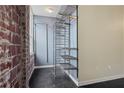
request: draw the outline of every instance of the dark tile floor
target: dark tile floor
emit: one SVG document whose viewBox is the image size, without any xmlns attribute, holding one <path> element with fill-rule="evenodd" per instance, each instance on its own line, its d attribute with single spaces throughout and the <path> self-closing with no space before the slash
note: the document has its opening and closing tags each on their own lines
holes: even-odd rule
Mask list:
<svg viewBox="0 0 124 93">
<path fill-rule="evenodd" d="M 29 87 L 32 88 L 76 88 L 77 87 L 73 81 L 63 72 L 60 70 L 59 71 L 58 69 L 60 75 L 60 72 L 61 74 L 60 76 L 59 74 L 55 79 L 53 73 L 53 68 L 44 68 L 40 69 L 35 69 L 29 83 Z"/>
<path fill-rule="evenodd" d="M 81 88 L 124 88 L 124 78 L 119 79 L 113 80 L 112 80 L 99 83 L 92 84 L 80 87 Z"/>
<path fill-rule="evenodd" d="M 77 87 L 73 81 L 63 72 L 61 70 L 57 70 L 59 74 L 58 73 L 56 78 L 54 78 L 53 72 L 53 68 L 43 68 L 41 69 L 35 69 L 29 83 L 30 88 L 77 88 Z M 124 88 L 124 78 L 120 78 L 122 79 L 119 79 L 108 81 L 97 83 L 84 86 L 79 87 L 82 88 Z"/>
</svg>

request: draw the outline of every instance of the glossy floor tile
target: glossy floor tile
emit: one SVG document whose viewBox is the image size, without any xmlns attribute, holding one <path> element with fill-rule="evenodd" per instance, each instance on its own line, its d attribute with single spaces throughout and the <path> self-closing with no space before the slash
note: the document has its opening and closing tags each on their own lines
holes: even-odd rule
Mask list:
<svg viewBox="0 0 124 93">
<path fill-rule="evenodd" d="M 35 69 L 30 80 L 29 85 L 30 88 L 76 88 L 77 86 L 75 84 L 63 71 L 59 70 L 58 70 L 57 74 L 58 72 L 59 74 L 58 73 L 56 79 L 53 74 L 53 68 L 42 68 L 40 69 Z"/>
</svg>

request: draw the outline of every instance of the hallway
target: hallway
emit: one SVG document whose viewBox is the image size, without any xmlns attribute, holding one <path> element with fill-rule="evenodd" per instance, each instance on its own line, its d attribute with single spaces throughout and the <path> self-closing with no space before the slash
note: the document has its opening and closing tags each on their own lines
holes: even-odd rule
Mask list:
<svg viewBox="0 0 124 93">
<path fill-rule="evenodd" d="M 76 87 L 76 85 L 73 81 L 71 77 L 72 77 L 77 81 L 78 70 L 77 61 L 77 7 L 74 5 L 65 5 L 47 6 L 37 6 L 33 5 L 35 6 L 31 6 L 31 9 L 33 17 L 33 26 L 34 26 L 32 34 L 31 34 L 33 38 L 33 41 L 29 41 L 34 43 L 30 46 L 34 48 L 30 52 L 35 54 L 34 65 L 35 70 L 34 71 L 31 78 L 29 83 L 31 88 L 37 88 L 35 87 L 42 88 L 72 88 Z M 49 66 L 52 66 L 52 68 L 49 68 Z M 42 12 L 40 11 L 41 9 L 42 11 Z M 58 75 L 59 72 L 59 77 Z M 59 68 L 58 66 L 59 64 Z"/>
</svg>

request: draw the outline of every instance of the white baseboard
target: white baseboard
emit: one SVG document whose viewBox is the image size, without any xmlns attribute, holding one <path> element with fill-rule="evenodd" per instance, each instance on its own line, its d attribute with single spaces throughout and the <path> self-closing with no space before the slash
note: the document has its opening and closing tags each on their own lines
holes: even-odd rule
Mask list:
<svg viewBox="0 0 124 93">
<path fill-rule="evenodd" d="M 121 78 L 124 78 L 124 75 L 117 75 L 113 76 L 110 76 L 97 79 L 90 80 L 84 81 L 80 81 L 78 85 L 81 86 L 87 85 L 91 84 L 98 83 L 105 81 L 113 80 Z"/>
<path fill-rule="evenodd" d="M 42 66 L 35 66 L 34 69 L 38 69 L 45 68 L 50 68 L 55 66 L 53 65 L 46 65 Z"/>
<path fill-rule="evenodd" d="M 70 78 L 78 87 L 79 85 L 77 84 L 79 84 L 77 79 L 76 79 L 67 71 L 63 69 L 63 70 Z M 61 69 L 61 65 L 59 64 L 57 65 L 60 66 Z"/>
<path fill-rule="evenodd" d="M 69 71 L 65 71 L 65 72 L 71 79 L 78 87 L 79 85 L 78 84 L 78 80 L 73 77 L 70 73 L 67 72 Z"/>
</svg>

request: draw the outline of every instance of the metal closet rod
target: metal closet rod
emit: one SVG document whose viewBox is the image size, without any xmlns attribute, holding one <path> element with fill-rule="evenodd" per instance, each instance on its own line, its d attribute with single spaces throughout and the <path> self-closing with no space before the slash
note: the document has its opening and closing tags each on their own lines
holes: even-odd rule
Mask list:
<svg viewBox="0 0 124 93">
<path fill-rule="evenodd" d="M 73 19 L 77 19 L 77 17 L 75 16 L 73 16 L 65 14 L 59 13 L 59 15 L 65 16 L 70 18 Z"/>
</svg>

